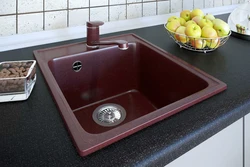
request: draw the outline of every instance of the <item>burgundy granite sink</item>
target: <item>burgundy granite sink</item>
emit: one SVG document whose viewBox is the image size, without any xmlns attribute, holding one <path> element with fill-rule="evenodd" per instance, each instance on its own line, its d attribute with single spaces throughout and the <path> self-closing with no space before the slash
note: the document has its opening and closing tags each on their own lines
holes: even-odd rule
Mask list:
<svg viewBox="0 0 250 167">
<path fill-rule="evenodd" d="M 129 48 L 126 50 L 121 50 L 116 46 L 104 46 L 94 50 L 87 50 L 85 43 L 78 43 L 34 51 L 35 56 L 49 87 L 70 134 L 78 151 L 81 156 L 87 155 L 117 141 L 142 129 L 189 107 L 226 89 L 226 84 L 194 67 L 161 49 L 133 34 L 118 36 L 107 38 L 104 40 L 125 40 L 129 42 Z"/>
</svg>

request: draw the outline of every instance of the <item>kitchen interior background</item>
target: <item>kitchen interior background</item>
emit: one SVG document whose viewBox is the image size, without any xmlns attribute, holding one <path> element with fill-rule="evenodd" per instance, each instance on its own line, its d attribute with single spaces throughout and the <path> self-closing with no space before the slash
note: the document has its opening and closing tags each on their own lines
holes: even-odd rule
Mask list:
<svg viewBox="0 0 250 167">
<path fill-rule="evenodd" d="M 16 34 L 21 34 L 47 30 L 57 29 L 75 26 L 85 25 L 88 20 L 101 20 L 105 22 L 112 21 L 136 18 L 141 17 L 165 14 L 175 12 L 179 12 L 184 9 L 207 8 L 216 7 L 243 3 L 247 0 L 1 0 L 0 11 L 0 36 L 6 36 Z"/>
</svg>

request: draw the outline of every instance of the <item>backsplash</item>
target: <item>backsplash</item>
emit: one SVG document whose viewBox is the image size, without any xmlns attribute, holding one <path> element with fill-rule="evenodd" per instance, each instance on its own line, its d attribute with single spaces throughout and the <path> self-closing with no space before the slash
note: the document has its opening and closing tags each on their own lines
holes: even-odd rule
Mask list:
<svg viewBox="0 0 250 167">
<path fill-rule="evenodd" d="M 246 0 L 1 0 L 0 11 L 0 36 L 6 36 L 16 34 L 21 34 L 46 30 L 56 29 L 70 27 L 74 26 L 85 25 L 87 20 L 101 20 L 105 22 L 128 19 L 164 14 L 181 11 L 183 9 L 206 8 L 235 4 L 244 3 Z"/>
</svg>

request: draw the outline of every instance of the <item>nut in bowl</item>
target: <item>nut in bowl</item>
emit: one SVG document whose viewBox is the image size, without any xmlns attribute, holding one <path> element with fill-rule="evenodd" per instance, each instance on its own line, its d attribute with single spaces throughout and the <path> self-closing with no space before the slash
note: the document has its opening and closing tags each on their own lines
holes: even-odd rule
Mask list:
<svg viewBox="0 0 250 167">
<path fill-rule="evenodd" d="M 36 61 L 34 60 L 27 60 L 25 61 L 11 61 L 1 62 L 0 65 L 0 102 L 16 101 L 25 100 L 28 98 L 32 91 L 36 81 L 36 69 L 35 64 L 36 66 Z"/>
<path fill-rule="evenodd" d="M 231 34 L 231 31 L 228 24 L 222 20 L 214 17 L 213 15 L 209 14 L 204 15 L 201 9 L 195 9 L 192 11 L 184 10 L 180 13 L 180 17 L 174 16 L 170 17 L 164 25 L 168 33 L 173 40 L 182 48 L 194 51 L 201 52 L 205 53 L 216 49 L 225 44 Z"/>
</svg>

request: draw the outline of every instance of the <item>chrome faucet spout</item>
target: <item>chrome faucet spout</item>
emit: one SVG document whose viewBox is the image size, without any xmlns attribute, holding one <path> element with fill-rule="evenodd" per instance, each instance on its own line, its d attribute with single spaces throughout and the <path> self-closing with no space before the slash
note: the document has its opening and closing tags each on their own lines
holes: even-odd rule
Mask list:
<svg viewBox="0 0 250 167">
<path fill-rule="evenodd" d="M 99 36 L 99 26 L 103 25 L 105 23 L 101 21 L 90 21 L 86 23 L 87 27 L 87 47 L 93 49 L 98 48 L 100 44 L 101 45 L 116 45 L 120 48 L 118 49 L 124 50 L 128 49 L 128 42 L 124 40 L 106 41 L 100 41 Z"/>
</svg>

